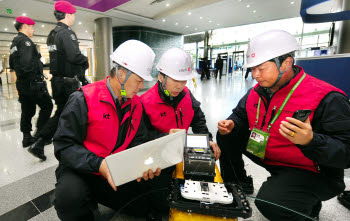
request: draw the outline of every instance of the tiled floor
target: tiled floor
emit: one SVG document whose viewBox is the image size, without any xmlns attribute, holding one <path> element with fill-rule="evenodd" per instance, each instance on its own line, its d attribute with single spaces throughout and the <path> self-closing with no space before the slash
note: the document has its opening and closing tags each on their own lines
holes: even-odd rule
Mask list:
<svg viewBox="0 0 350 221">
<path fill-rule="evenodd" d="M 36 221 L 51 221 L 58 220 L 56 213 L 51 204 L 52 197 L 52 193 L 55 183 L 55 176 L 54 172 L 57 165 L 57 161 L 54 157 L 53 152 L 53 145 L 49 145 L 45 147 L 45 153 L 48 158 L 45 162 L 41 162 L 37 159 L 31 156 L 21 145 L 22 135 L 19 130 L 20 106 L 15 85 L 9 85 L 0 86 L 0 221 L 4 220 L 9 221 L 27 220 Z M 242 78 L 241 73 L 236 73 L 232 75 L 225 76 L 220 80 L 211 79 L 202 81 L 197 78 L 198 87 L 194 89 L 192 81 L 187 84 L 194 95 L 202 104 L 202 108 L 206 116 L 208 126 L 211 132 L 215 134 L 218 121 L 225 118 L 229 115 L 240 99 L 255 82 L 251 79 L 245 80 Z M 341 206 L 335 198 L 323 203 L 320 220 L 336 220 L 341 221 L 350 219 L 350 211 Z M 254 177 L 254 185 L 256 192 L 268 175 L 265 170 L 257 166 L 247 159 L 245 159 L 247 171 Z M 253 212 L 253 216 L 246 220 L 266 220 L 257 210 L 252 202 Z M 128 220 L 133 219 L 126 216 L 112 218 L 113 221 Z M 350 188 L 350 171 L 346 171 L 346 183 Z M 32 121 L 35 122 L 36 116 Z"/>
</svg>

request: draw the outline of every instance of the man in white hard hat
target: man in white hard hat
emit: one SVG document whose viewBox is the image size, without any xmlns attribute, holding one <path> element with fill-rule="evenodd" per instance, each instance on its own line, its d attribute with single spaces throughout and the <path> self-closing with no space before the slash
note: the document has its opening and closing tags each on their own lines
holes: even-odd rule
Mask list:
<svg viewBox="0 0 350 221">
<path fill-rule="evenodd" d="M 151 73 L 155 55 L 151 48 L 142 42 L 134 40 L 129 40 L 120 45 L 111 56 L 113 62 L 115 66 L 111 71 L 110 76 L 103 80 L 86 86 L 71 95 L 60 118 L 58 129 L 54 137 L 55 155 L 59 162 L 56 172 L 57 181 L 55 195 L 55 208 L 60 219 L 65 220 L 93 220 L 97 210 L 97 203 L 137 216 L 146 216 L 150 210 L 156 210 L 166 206 L 166 192 L 168 181 L 166 177 L 162 176 L 159 168 L 155 171 L 149 170 L 143 174 L 144 181 L 138 180 L 119 186 L 118 190 L 113 182 L 105 160 L 108 155 L 115 154 L 152 139 L 145 121 L 142 103 L 136 94 L 142 89 L 144 80 L 152 80 Z M 154 193 L 139 197 L 140 195 L 153 190 Z M 164 188 L 161 192 L 156 190 Z"/>
<path fill-rule="evenodd" d="M 159 72 L 157 83 L 145 93 L 141 96 L 141 100 L 152 125 L 156 130 L 162 133 L 169 133 L 173 129 L 184 129 L 187 131 L 191 126 L 194 133 L 203 134 L 209 134 L 210 140 L 210 145 L 214 151 L 216 159 L 219 158 L 221 151 L 217 144 L 212 141 L 212 135 L 207 128 L 205 116 L 200 107 L 200 102 L 197 101 L 186 86 L 187 80 L 191 80 L 197 74 L 192 71 L 192 60 L 190 54 L 179 48 L 171 48 L 162 55 L 156 67 Z"/>
<path fill-rule="evenodd" d="M 233 173 L 240 168 L 234 167 L 237 160 L 242 157 L 242 150 L 236 146 L 236 142 L 245 143 L 244 154 L 258 164 L 264 167 L 271 175 L 262 185 L 256 197 L 291 209 L 295 212 L 257 200 L 255 202 L 256 206 L 265 217 L 270 220 L 308 220 L 307 216 L 313 218 L 318 216 L 323 202 L 336 196 L 344 190 L 344 168 L 350 167 L 350 108 L 349 99 L 343 91 L 329 84 L 304 73 L 304 68 L 294 65 L 294 51 L 299 50 L 299 45 L 294 36 L 282 30 L 273 30 L 260 34 L 251 40 L 248 47 L 246 68 L 251 68 L 253 76 L 258 82 L 240 101 L 227 120 L 223 120 L 218 123 L 219 139 L 231 141 L 231 145 L 220 146 L 225 157 L 219 161 L 227 161 L 232 157 L 229 163 L 222 162 L 226 165 L 223 176 L 225 181 L 225 173 Z M 299 117 L 294 113 L 300 113 Z M 255 133 L 255 138 L 251 135 Z"/>
</svg>

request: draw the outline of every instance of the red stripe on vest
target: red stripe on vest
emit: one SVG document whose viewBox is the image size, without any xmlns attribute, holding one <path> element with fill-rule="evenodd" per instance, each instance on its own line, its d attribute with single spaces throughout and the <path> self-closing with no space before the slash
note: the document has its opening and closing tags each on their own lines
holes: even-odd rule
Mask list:
<svg viewBox="0 0 350 221">
<path fill-rule="evenodd" d="M 110 155 L 116 144 L 117 143 L 119 127 L 119 121 L 114 101 L 107 87 L 106 79 L 82 87 L 87 104 L 88 110 L 88 125 L 86 138 L 83 145 L 98 156 L 104 158 Z M 143 108 L 139 97 L 136 94 L 132 99 L 127 101 L 127 103 L 131 103 L 131 111 L 136 106 L 135 110 L 131 117 L 132 117 L 131 123 L 133 127 L 129 126 L 127 136 L 124 142 L 114 153 L 120 152 L 126 149 L 135 136 L 140 124 Z"/>
<path fill-rule="evenodd" d="M 194 115 L 194 111 L 192 107 L 192 102 L 191 98 L 190 93 L 186 86 L 183 90 L 186 94 L 180 102 L 176 108 L 176 110 L 170 105 L 164 102 L 161 98 L 158 91 L 158 83 L 157 83 L 145 93 L 141 96 L 141 100 L 144 105 L 144 109 L 150 120 L 154 128 L 163 133 L 168 133 L 170 129 L 175 128 L 185 129 L 188 130 L 192 121 Z M 178 120 L 176 121 L 176 115 Z"/>
<path fill-rule="evenodd" d="M 310 116 L 310 121 L 312 122 L 315 111 L 324 97 L 330 92 L 335 91 L 345 94 L 343 91 L 327 83 L 307 74 L 305 78 L 292 95 L 285 107 L 276 121 L 273 125 L 270 131 L 270 137 L 267 144 L 264 162 L 265 164 L 272 165 L 285 166 L 299 168 L 317 172 L 313 161 L 306 157 L 296 145 L 280 135 L 279 131 L 280 125 L 282 120 L 286 121 L 286 117 L 291 117 L 296 110 L 307 109 L 313 110 Z M 276 112 L 280 107 L 288 94 L 292 88 L 305 72 L 300 66 L 301 72 L 285 87 L 279 90 L 273 95 L 268 108 L 264 125 L 262 130 L 266 131 L 271 117 L 272 109 L 276 106 Z M 257 107 L 259 96 L 255 90 L 258 86 L 258 83 L 250 93 L 247 100 L 246 107 L 250 130 L 255 126 Z M 257 128 L 260 129 L 263 122 L 264 115 L 266 111 L 265 106 L 261 101 L 259 117 Z"/>
</svg>

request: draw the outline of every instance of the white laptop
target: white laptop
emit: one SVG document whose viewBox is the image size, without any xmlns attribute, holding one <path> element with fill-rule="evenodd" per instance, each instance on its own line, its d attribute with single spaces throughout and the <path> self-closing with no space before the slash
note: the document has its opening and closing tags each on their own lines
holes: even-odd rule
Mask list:
<svg viewBox="0 0 350 221">
<path fill-rule="evenodd" d="M 106 159 L 107 164 L 115 185 L 119 186 L 143 176 L 143 173 L 151 169 L 155 172 L 157 168 L 164 169 L 182 162 L 186 135 L 185 129 L 183 130 L 140 145 L 134 147 L 118 153 L 108 156 Z"/>
</svg>

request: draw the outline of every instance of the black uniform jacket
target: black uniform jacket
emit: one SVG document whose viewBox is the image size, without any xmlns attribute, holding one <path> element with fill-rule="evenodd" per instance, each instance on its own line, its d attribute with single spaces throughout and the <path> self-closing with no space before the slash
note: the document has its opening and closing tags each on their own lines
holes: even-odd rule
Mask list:
<svg viewBox="0 0 350 221">
<path fill-rule="evenodd" d="M 58 72 L 63 72 L 57 74 L 62 74 L 66 77 L 74 77 L 75 74 L 80 78 L 84 76 L 85 70 L 89 67 L 88 58 L 82 54 L 79 48 L 79 44 L 78 39 L 74 31 L 64 23 L 58 22 L 56 26 L 60 26 L 64 29 L 56 33 L 55 40 L 55 44 L 57 47 L 57 56 L 60 56 L 57 61 L 58 63 Z"/>
<path fill-rule="evenodd" d="M 11 54 L 10 59 L 10 67 L 16 71 L 17 79 L 21 81 L 33 80 L 36 78 L 40 79 L 41 73 L 42 75 L 42 70 L 43 66 L 40 60 L 41 56 L 39 52 L 37 51 L 36 46 L 28 36 L 20 32 L 13 39 L 12 45 L 10 51 Z"/>
</svg>

